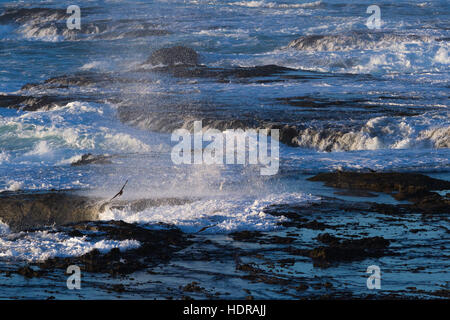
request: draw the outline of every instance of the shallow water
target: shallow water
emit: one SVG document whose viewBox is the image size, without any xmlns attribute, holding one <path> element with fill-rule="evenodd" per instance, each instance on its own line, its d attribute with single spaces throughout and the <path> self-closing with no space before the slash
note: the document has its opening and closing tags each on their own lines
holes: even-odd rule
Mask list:
<svg viewBox="0 0 450 320">
<path fill-rule="evenodd" d="M 380 30 L 372 31 L 366 27 L 368 1 L 353 3 L 338 0 L 322 1 L 196 1 L 109 2 L 78 1 L 82 16 L 82 33 L 69 32 L 65 26 L 67 2 L 1 2 L 0 7 L 0 94 L 53 95 L 69 97 L 70 101 L 48 111 L 31 112 L 0 108 L 0 191 L 78 190 L 87 195 L 111 198 L 128 179 L 123 199 L 160 198 L 186 198 L 194 201 L 186 204 L 152 207 L 140 212 L 110 208 L 99 219 L 119 219 L 134 223 L 171 223 L 189 234 L 212 225 L 205 232 L 215 241 L 234 231 L 250 230 L 286 232 L 278 223 L 283 219 L 266 213 L 265 208 L 272 204 L 298 204 L 306 206 L 325 197 L 336 197 L 349 201 L 368 201 L 363 198 L 336 195 L 332 189 L 304 179 L 317 173 L 338 170 L 362 170 L 420 172 L 445 180 L 450 178 L 449 63 L 449 5 L 447 1 L 380 1 L 382 24 Z M 280 169 L 276 176 L 260 176 L 260 166 L 220 165 L 173 165 L 170 156 L 173 145 L 170 132 L 194 119 L 274 122 L 296 126 L 299 130 L 295 148 L 280 144 Z M 141 70 L 142 64 L 156 48 L 184 44 L 198 51 L 201 64 L 217 68 L 251 67 L 271 64 L 294 69 L 281 74 L 242 79 L 179 78 Z M 35 259 L 88 250 L 93 244 L 73 245 L 70 241 L 60 247 L 61 239 L 44 242 L 40 235 L 29 234 L 26 241 L 6 242 L 7 231 L 0 241 L 0 253 L 6 260 L 30 255 Z M 437 263 L 431 275 L 423 275 L 419 282 L 432 291 L 448 279 L 445 264 L 437 257 L 429 257 L 414 264 Z M 99 74 L 102 80 L 87 84 L 52 87 L 41 83 L 51 77 Z M 112 164 L 75 167 L 69 165 L 86 153 L 111 155 Z M 63 9 L 36 16 L 17 15 L 7 18 L 8 10 L 34 7 Z M 332 269 L 334 279 L 342 276 L 350 282 L 358 266 Z M 395 272 L 397 279 L 392 281 L 392 291 L 410 286 L 407 273 Z M 138 107 L 138 116 L 125 123 L 118 120 L 123 107 Z M 172 267 L 174 275 L 185 268 L 198 270 L 194 262 L 180 260 Z M 429 242 L 447 248 L 446 234 L 430 233 Z M 379 194 L 372 202 L 397 204 L 389 195 Z M 389 257 L 382 261 L 398 271 L 401 259 Z M 293 269 L 315 271 L 310 262 L 301 262 Z M 11 286 L 1 288 L 3 298 L 16 295 Z M 264 285 L 256 297 L 286 297 L 279 293 L 264 296 Z M 143 297 L 147 291 L 157 295 L 156 289 L 147 288 L 137 295 Z M 289 42 L 301 38 L 298 48 L 289 47 Z M 381 231 L 386 237 L 399 238 L 400 234 Z M 95 290 L 83 297 L 104 297 Z M 31 281 L 26 297 L 35 297 Z M 165 274 L 161 281 L 179 283 Z M 225 287 L 242 285 L 223 280 Z M 20 89 L 31 82 L 43 85 Z M 232 297 L 241 297 L 234 289 L 229 289 Z M 350 286 L 352 292 L 361 293 L 358 286 Z M 342 221 L 349 224 L 353 217 L 344 217 Z"/>
</svg>

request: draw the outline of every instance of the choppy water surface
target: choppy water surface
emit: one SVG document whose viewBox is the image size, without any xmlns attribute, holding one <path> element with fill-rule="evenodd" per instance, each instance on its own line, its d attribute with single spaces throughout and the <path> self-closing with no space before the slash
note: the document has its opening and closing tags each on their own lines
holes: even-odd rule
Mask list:
<svg viewBox="0 0 450 320">
<path fill-rule="evenodd" d="M 68 2 L 1 2 L 0 7 L 0 92 L 5 95 L 56 96 L 66 98 L 51 110 L 29 111 L 0 108 L 0 191 L 81 190 L 89 196 L 110 197 L 128 180 L 124 199 L 157 198 L 161 197 L 190 199 L 189 203 L 151 207 L 137 213 L 125 208 L 111 208 L 101 214 L 99 219 L 151 224 L 161 222 L 175 225 L 185 232 L 194 233 L 204 227 L 214 225 L 205 231 L 216 243 L 238 247 L 246 245 L 229 240 L 228 233 L 243 230 L 271 232 L 284 235 L 290 230 L 279 225 L 285 218 L 268 214 L 266 208 L 271 205 L 310 205 L 328 196 L 336 197 L 332 189 L 304 180 L 313 174 L 337 170 L 362 170 L 424 172 L 448 181 L 450 164 L 449 77 L 449 3 L 445 1 L 384 1 L 376 3 L 381 9 L 381 30 L 368 30 L 366 9 L 373 1 L 348 2 L 337 0 L 311 1 L 197 1 L 99 1 L 78 1 L 82 17 L 82 31 L 69 31 L 65 25 Z M 338 281 L 338 288 L 365 295 L 365 270 L 369 264 L 384 264 L 390 292 L 421 286 L 425 290 L 437 290 L 448 285 L 448 219 L 430 222 L 429 229 L 413 239 L 404 238 L 403 227 L 378 225 L 374 217 L 342 215 L 337 208 L 329 219 L 342 226 L 340 232 L 359 233 L 351 224 L 373 226 L 370 236 L 382 235 L 388 238 L 422 242 L 418 245 L 444 248 L 441 255 L 422 256 L 425 251 L 407 251 L 408 261 L 396 256 L 340 266 L 323 271 L 313 267 L 309 260 L 296 262 L 288 272 Z M 280 170 L 276 176 L 263 177 L 255 166 L 177 166 L 172 163 L 170 134 L 174 129 L 189 125 L 195 119 L 222 129 L 237 120 L 245 127 L 253 128 L 268 123 L 296 126 L 298 133 L 292 146 L 280 145 Z M 178 275 L 185 273 L 209 286 L 219 277 L 219 289 L 236 297 L 243 297 L 241 286 L 250 286 L 256 298 L 296 297 L 276 290 L 266 292 L 263 284 L 253 285 L 231 280 L 233 258 L 207 267 L 225 270 L 221 277 L 205 271 L 201 265 L 181 255 L 161 276 L 137 275 L 140 284 L 129 282 L 138 289 L 123 296 L 168 298 L 172 293 L 158 291 L 156 281 L 163 281 L 169 288 L 185 284 Z M 0 255 L 7 266 L 13 259 L 38 260 L 53 256 L 80 255 L 94 248 L 131 247 L 136 243 L 92 243 L 63 235 L 40 232 L 19 235 L 0 223 Z M 217 70 L 274 65 L 291 70 L 258 77 L 181 77 L 155 72 L 144 63 L 154 50 L 175 45 L 188 46 L 199 53 L 201 64 Z M 52 287 L 53 279 L 33 280 L 26 284 L 15 275 L 6 286 L 0 287 L 0 297 L 24 296 L 37 297 L 34 286 Z M 74 167 L 69 165 L 86 153 L 111 155 L 111 164 Z M 434 265 L 423 273 L 414 273 L 416 280 L 412 281 L 404 265 L 412 261 L 417 266 Z M 403 220 L 406 229 L 422 228 L 425 224 L 418 215 Z M 310 243 L 317 232 L 305 230 L 296 243 L 301 246 Z M 103 290 L 93 289 L 80 294 L 84 297 L 109 297 Z M 396 203 L 391 197 L 381 194 L 371 201 Z M 62 76 L 68 82 L 46 82 L 48 78 Z M 56 297 L 68 297 L 69 293 L 57 288 Z M 340 197 L 349 201 L 366 201 L 359 198 Z M 405 251 L 400 241 L 393 245 Z M 71 76 L 85 81 L 68 81 Z M 90 282 L 102 281 L 93 276 Z"/>
</svg>

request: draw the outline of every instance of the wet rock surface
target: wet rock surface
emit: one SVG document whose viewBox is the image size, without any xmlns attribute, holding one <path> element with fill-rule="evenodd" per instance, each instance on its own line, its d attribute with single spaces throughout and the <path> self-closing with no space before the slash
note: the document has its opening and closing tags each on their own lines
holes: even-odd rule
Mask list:
<svg viewBox="0 0 450 320">
<path fill-rule="evenodd" d="M 450 190 L 450 182 L 443 180 L 435 179 L 422 174 L 414 173 L 382 173 L 372 172 L 368 173 L 350 172 L 334 172 L 332 173 L 322 173 L 308 179 L 308 180 L 325 182 L 326 186 L 351 190 L 363 190 L 381 192 L 390 194 L 397 200 L 407 200 L 413 203 L 412 205 L 397 205 L 399 207 L 425 213 L 450 213 L 450 203 L 449 199 L 433 191 Z M 385 205 L 385 210 L 389 207 Z"/>
<path fill-rule="evenodd" d="M 19 231 L 44 227 L 53 225 L 57 226 L 84 221 L 92 221 L 97 219 L 100 213 L 108 208 L 115 209 L 128 209 L 134 212 L 139 212 L 149 208 L 167 205 L 180 205 L 195 201 L 195 199 L 169 198 L 155 198 L 131 200 L 122 200 L 118 198 L 113 200 L 102 198 L 96 198 L 85 195 L 81 192 L 73 191 L 56 191 L 34 192 L 19 191 L 15 192 L 5 191 L 0 193 L 0 221 L 4 222 L 14 231 Z"/>
<path fill-rule="evenodd" d="M 71 163 L 71 166 L 79 166 L 91 164 L 111 164 L 111 156 L 103 155 L 94 155 L 90 153 L 82 155 L 81 159 L 78 160 Z"/>
<path fill-rule="evenodd" d="M 66 15 L 66 10 L 62 9 L 42 8 L 35 8 L 8 9 L 6 9 L 0 16 L 0 23 L 9 23 L 13 22 L 18 23 L 25 23 L 35 19 L 48 19 L 52 18 L 56 20 L 63 19 Z"/>
<path fill-rule="evenodd" d="M 330 198 L 326 198 L 310 205 L 280 204 L 267 207 L 264 211 L 269 214 L 288 218 L 280 223 L 281 229 L 274 231 L 239 231 L 228 235 L 208 234 L 185 234 L 175 227 L 163 224 L 156 225 L 132 224 L 121 221 L 102 221 L 76 222 L 38 229 L 50 232 L 56 232 L 87 241 L 112 240 L 136 240 L 141 244 L 138 248 L 126 250 L 113 249 L 104 253 L 96 249 L 78 257 L 54 258 L 26 264 L 0 266 L 0 276 L 5 282 L 9 279 L 29 279 L 38 278 L 46 286 L 46 280 L 52 288 L 56 278 L 64 284 L 68 276 L 64 273 L 69 265 L 78 265 L 82 271 L 84 294 L 114 293 L 122 297 L 156 297 L 170 299 L 266 298 L 348 299 L 367 299 L 442 298 L 448 296 L 448 283 L 442 282 L 436 284 L 431 291 L 423 289 L 427 284 L 426 273 L 443 271 L 448 255 L 445 248 L 445 224 L 445 216 L 425 216 L 412 213 L 401 215 L 394 204 L 389 207 L 398 211 L 394 214 L 383 213 L 370 202 L 357 203 Z M 415 289 L 406 289 L 401 282 L 391 281 L 390 285 L 375 294 L 369 291 L 354 291 L 355 283 L 365 288 L 367 266 L 375 264 L 381 266 L 383 274 L 415 275 Z M 137 211 L 167 203 L 184 204 L 189 199 L 142 199 L 133 201 L 119 200 L 113 203 L 111 207 L 121 208 L 125 206 L 130 210 Z M 433 266 L 423 266 L 420 259 L 425 255 L 434 260 Z M 58 299 L 64 296 L 66 291 L 52 290 L 51 295 Z M 442 249 L 437 251 L 429 251 L 433 247 Z M 341 277 L 329 276 L 339 272 Z"/>
<path fill-rule="evenodd" d="M 321 181 L 347 195 L 374 196 L 373 192 L 390 193 L 396 200 L 408 200 L 411 204 L 357 203 L 329 198 L 308 206 L 283 204 L 270 206 L 265 213 L 286 218 L 275 231 L 241 231 L 226 235 L 200 234 L 188 235 L 170 225 L 140 225 L 117 221 L 94 221 L 105 207 L 139 212 L 155 206 L 186 204 L 196 199 L 157 199 L 117 200 L 112 203 L 67 193 L 49 192 L 32 194 L 3 192 L 0 196 L 0 219 L 16 231 L 33 231 L 62 232 L 72 237 L 90 240 L 138 240 L 140 248 L 123 251 L 116 248 L 106 252 L 94 250 L 77 257 L 47 259 L 30 265 L 0 263 L 0 282 L 8 278 L 21 277 L 15 286 L 27 288 L 27 280 L 39 277 L 42 281 L 42 287 L 53 291 L 51 298 L 67 296 L 65 268 L 69 265 L 80 265 L 86 280 L 82 294 L 91 298 L 104 291 L 134 298 L 200 299 L 229 298 L 358 298 L 421 298 L 448 297 L 449 282 L 439 280 L 430 288 L 427 274 L 447 275 L 448 263 L 449 197 L 438 194 L 435 190 L 449 190 L 449 183 L 418 174 L 344 173 L 319 174 L 311 181 Z M 121 73 L 83 72 L 52 77 L 42 82 L 23 85 L 21 95 L 0 96 L 0 107 L 30 111 L 47 110 L 69 101 L 67 93 L 79 90 L 70 100 L 113 102 L 118 105 L 118 117 L 122 122 L 155 131 L 169 132 L 178 128 L 191 128 L 194 120 L 203 120 L 204 127 L 220 129 L 272 128 L 280 130 L 280 141 L 290 146 L 314 147 L 326 151 L 352 149 L 340 139 L 351 131 L 357 132 L 367 120 L 368 116 L 411 116 L 423 113 L 421 101 L 408 96 L 386 96 L 384 92 L 369 100 L 354 98 L 331 99 L 318 96 L 281 95 L 267 96 L 255 102 L 266 110 L 260 115 L 249 111 L 248 105 L 233 96 L 230 102 L 222 96 L 212 100 L 190 98 L 196 94 L 189 84 L 205 82 L 213 83 L 217 93 L 235 84 L 263 85 L 295 81 L 301 86 L 305 81 L 325 79 L 329 75 L 272 65 L 260 65 L 245 67 L 215 67 L 201 65 L 198 53 L 188 47 L 169 47 L 155 51 L 147 61 L 151 68 L 138 67 L 137 74 Z M 108 21 L 85 22 L 80 32 L 64 31 L 64 24 L 38 22 L 42 18 L 65 19 L 65 11 L 37 8 L 9 11 L 0 16 L 0 21 L 22 23 L 35 19 L 38 31 L 54 29 L 55 33 L 74 40 L 86 34 L 99 39 L 118 39 L 125 37 L 163 36 L 171 33 L 157 25 L 147 24 L 135 31 L 108 30 Z M 385 273 L 404 278 L 416 278 L 415 289 L 409 289 L 398 279 L 389 279 L 387 289 L 376 294 L 364 290 L 366 281 L 366 267 L 378 263 Z M 152 84 L 166 81 L 174 91 L 159 100 L 152 96 L 143 94 L 136 97 L 136 84 Z M 290 44 L 301 51 L 327 45 L 328 37 L 306 37 Z M 85 154 L 77 165 L 107 163 L 108 159 L 100 155 Z M 392 99 L 397 102 L 414 100 L 414 106 L 406 108 L 391 106 Z M 362 83 L 369 75 L 336 75 L 344 80 L 356 78 Z M 104 96 L 100 93 L 120 86 L 120 94 Z M 351 116 L 355 123 L 338 123 Z M 331 128 L 322 126 L 324 122 L 332 123 Z M 119 275 L 123 281 L 119 284 L 114 282 Z M 32 95 L 43 90 L 47 95 Z M 55 280 L 63 289 L 55 289 Z M 348 41 L 344 35 L 342 45 Z"/>
<path fill-rule="evenodd" d="M 53 96 L 32 96 L 10 95 L 0 95 L 0 108 L 5 108 L 16 109 L 26 111 L 45 111 L 66 104 L 73 100 L 67 97 Z"/>
<path fill-rule="evenodd" d="M 46 34 L 56 35 L 70 41 L 85 39 L 114 40 L 128 38 L 136 38 L 160 36 L 166 36 L 172 34 L 172 32 L 163 28 L 161 25 L 150 23 L 145 19 L 132 21 L 128 19 L 123 19 L 116 22 L 111 27 L 111 20 L 107 19 L 97 20 L 90 15 L 97 11 L 91 7 L 83 8 L 83 14 L 86 19 L 81 25 L 79 29 L 68 29 L 66 22 L 70 15 L 66 9 L 46 8 L 36 7 L 34 8 L 22 8 L 18 9 L 12 8 L 8 8 L 1 13 L 0 18 L 0 24 L 7 24 L 12 23 L 23 26 L 27 31 L 27 35 L 33 37 L 39 37 Z M 127 27 L 131 21 L 136 23 L 136 30 L 129 30 Z"/>
<path fill-rule="evenodd" d="M 186 247 L 190 244 L 188 237 L 176 228 L 171 228 L 156 230 L 148 229 L 144 227 L 133 224 L 129 224 L 122 221 L 115 221 L 103 222 L 100 221 L 96 222 L 88 222 L 66 225 L 58 229 L 60 231 L 71 232 L 71 235 L 76 235 L 80 237 L 84 237 L 90 240 L 100 239 L 121 240 L 135 240 L 140 242 L 139 248 L 122 251 L 117 248 L 115 248 L 106 253 L 101 253 L 97 248 L 79 257 L 58 258 L 58 257 L 45 260 L 36 264 L 43 270 L 50 269 L 65 269 L 70 265 L 75 265 L 79 266 L 81 270 L 93 273 L 108 273 L 115 276 L 129 274 L 162 263 L 167 263 L 171 258 L 173 253 Z"/>
<path fill-rule="evenodd" d="M 164 67 L 157 67 L 150 70 L 150 71 L 162 73 L 170 73 L 172 76 L 180 78 L 209 78 L 219 82 L 245 81 L 254 78 L 265 78 L 282 74 L 296 70 L 275 65 L 266 65 L 250 67 L 215 68 L 202 65 L 185 65 L 171 65 Z M 266 79 L 258 81 L 259 83 L 276 82 L 277 80 Z M 144 68 L 141 72 L 147 71 Z"/>
<path fill-rule="evenodd" d="M 390 115 L 394 117 L 415 116 L 423 113 L 423 107 L 420 103 L 400 110 L 392 102 L 415 99 L 412 97 L 381 94 L 371 100 L 356 98 L 331 99 L 326 97 L 307 95 L 302 96 L 266 97 L 259 102 L 265 111 L 260 114 L 247 111 L 252 107 L 243 103 L 220 98 L 200 99 L 189 93 L 189 84 L 208 82 L 225 87 L 232 83 L 261 85 L 283 81 L 289 82 L 296 81 L 301 82 L 328 78 L 324 73 L 292 69 L 276 65 L 258 65 L 246 67 L 216 67 L 200 64 L 199 54 L 193 49 L 182 46 L 173 46 L 155 50 L 148 60 L 131 71 L 121 72 L 99 72 L 87 71 L 52 77 L 40 83 L 30 83 L 22 87 L 23 96 L 34 100 L 22 105 L 19 98 L 11 96 L 9 103 L 5 97 L 3 105 L 30 111 L 51 109 L 55 104 L 66 102 L 65 97 L 60 101 L 53 101 L 59 94 L 72 97 L 72 100 L 115 104 L 118 109 L 117 115 L 120 121 L 147 130 L 161 132 L 171 132 L 179 128 L 189 128 L 194 121 L 203 120 L 205 128 L 222 129 L 280 129 L 280 141 L 288 146 L 312 148 L 324 151 L 345 150 L 353 150 L 361 132 L 365 130 L 368 114 L 373 117 Z M 179 91 L 167 95 L 144 93 L 136 94 L 134 87 L 145 83 L 152 85 L 161 81 L 179 85 Z M 448 143 L 444 136 L 433 143 L 436 148 L 444 148 Z M 40 97 L 32 94 L 44 91 L 49 93 L 46 97 Z M 144 29 L 135 32 L 145 32 L 156 26 L 146 25 Z M 109 36 L 108 32 L 99 30 L 99 36 Z M 122 91 L 117 95 L 113 93 L 119 85 Z M 351 115 L 352 123 L 343 121 Z M 83 94 L 73 94 L 78 91 Z"/>
<path fill-rule="evenodd" d="M 0 194 L 0 220 L 9 225 L 12 230 L 23 230 L 56 224 L 60 225 L 72 222 L 80 221 L 95 220 L 98 216 L 100 204 L 99 199 L 94 199 L 68 192 L 46 192 L 40 193 L 18 192 L 4 192 Z"/>
<path fill-rule="evenodd" d="M 354 32 L 344 34 L 312 35 L 302 36 L 290 42 L 288 46 L 295 49 L 308 51 L 313 50 L 326 51 L 345 50 L 350 48 L 355 49 L 365 49 L 378 47 L 385 41 L 388 43 L 400 43 L 404 41 L 416 41 L 422 39 L 420 35 L 405 35 L 392 33 L 376 32 L 378 33 L 371 32 L 369 33 L 357 31 L 352 31 Z"/>
</svg>

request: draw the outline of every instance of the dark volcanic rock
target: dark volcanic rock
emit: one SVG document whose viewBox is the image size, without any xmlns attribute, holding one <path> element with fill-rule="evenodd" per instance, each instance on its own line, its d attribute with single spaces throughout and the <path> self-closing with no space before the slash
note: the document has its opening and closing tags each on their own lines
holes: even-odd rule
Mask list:
<svg viewBox="0 0 450 320">
<path fill-rule="evenodd" d="M 413 195 L 407 199 L 415 203 L 410 207 L 414 210 L 419 211 L 426 213 L 450 213 L 450 199 L 442 197 L 437 193 L 432 192 L 422 195 Z"/>
<path fill-rule="evenodd" d="M 82 156 L 80 160 L 76 161 L 71 164 L 73 166 L 78 166 L 90 164 L 111 164 L 110 158 L 112 158 L 110 156 L 100 155 L 93 155 L 89 153 L 82 155 Z"/>
<path fill-rule="evenodd" d="M 115 79 L 107 74 L 87 72 L 83 72 L 72 75 L 63 75 L 54 77 L 47 79 L 42 83 L 30 83 L 23 86 L 20 90 L 29 90 L 34 88 L 39 89 L 47 89 L 64 88 L 68 88 L 72 86 L 84 86 L 97 85 L 101 83 L 116 81 L 119 82 L 124 80 L 122 79 Z"/>
<path fill-rule="evenodd" d="M 202 121 L 203 129 L 212 128 L 223 131 L 229 129 L 241 129 L 254 128 L 258 127 L 258 122 L 254 119 L 238 119 L 229 113 L 220 115 L 214 118 L 211 114 L 211 108 L 221 108 L 202 101 L 198 102 L 192 102 L 188 101 L 176 103 L 172 103 L 161 101 L 157 101 L 148 106 L 128 105 L 119 106 L 118 111 L 118 116 L 121 122 L 146 130 L 169 133 L 177 129 L 183 128 L 188 130 L 192 130 L 195 121 Z M 164 114 L 159 110 L 165 110 Z"/>
<path fill-rule="evenodd" d="M 287 46 L 298 50 L 313 51 L 336 51 L 352 49 L 363 49 L 376 48 L 380 46 L 382 42 L 387 43 L 401 43 L 407 41 L 411 41 L 424 40 L 420 35 L 405 35 L 387 32 L 368 32 L 355 31 L 348 33 L 331 34 L 319 35 L 308 35 L 302 36 L 292 41 Z"/>
<path fill-rule="evenodd" d="M 322 173 L 308 179 L 311 181 L 324 181 L 326 186 L 348 189 L 357 189 L 389 193 L 396 192 L 412 194 L 416 194 L 422 192 L 434 190 L 450 190 L 450 182 L 442 180 L 431 178 L 425 175 L 414 173 L 382 173 L 372 172 L 368 173 L 352 172 L 332 172 L 330 173 Z"/>
<path fill-rule="evenodd" d="M 388 254 L 386 250 L 390 243 L 390 241 L 380 237 L 374 237 L 358 239 L 341 239 L 326 233 L 318 236 L 317 240 L 327 245 L 325 246 L 320 246 L 308 251 L 308 255 L 320 266 L 328 266 L 331 262 L 344 261 L 349 261 L 362 260 L 368 257 L 379 257 Z"/>
<path fill-rule="evenodd" d="M 275 65 L 268 65 L 249 67 L 219 68 L 211 68 L 203 65 L 183 64 L 184 65 L 179 64 L 177 65 L 169 65 L 165 67 L 160 67 L 152 69 L 153 71 L 172 74 L 172 76 L 182 78 L 215 78 L 220 82 L 228 82 L 232 79 L 239 79 L 243 80 L 253 78 L 269 77 L 282 74 L 289 71 L 293 71 L 293 69 L 288 68 Z"/>
<path fill-rule="evenodd" d="M 127 200 L 115 200 L 113 205 L 112 203 L 110 207 L 114 209 L 123 210 L 126 208 L 134 212 L 139 212 L 152 207 L 181 205 L 195 201 L 195 200 L 191 199 L 175 198 L 155 198 L 153 199 L 149 199 Z"/>
<path fill-rule="evenodd" d="M 175 47 L 164 48 L 154 51 L 146 63 L 149 63 L 153 65 L 158 65 L 160 64 L 172 66 L 179 64 L 188 65 L 197 65 L 199 58 L 197 53 L 193 49 L 181 46 L 173 46 Z"/>
<path fill-rule="evenodd" d="M 0 220 L 9 225 L 12 230 L 22 230 L 55 224 L 59 225 L 73 222 L 91 220 L 96 219 L 99 211 L 99 206 L 98 201 L 85 197 L 70 193 L 56 192 L 48 192 L 44 193 L 35 193 L 31 194 L 27 193 L 0 193 Z"/>
<path fill-rule="evenodd" d="M 95 39 L 101 39 L 110 40 L 128 38 L 137 38 L 153 36 L 163 36 L 172 34 L 172 32 L 167 30 L 161 29 L 140 29 L 138 30 L 133 30 L 124 32 L 120 32 L 120 30 L 117 32 L 109 32 L 102 34 L 97 35 L 96 34 Z M 87 33 L 89 32 L 84 32 Z"/>
<path fill-rule="evenodd" d="M 414 173 L 381 173 L 373 172 L 369 173 L 347 172 L 334 172 L 332 173 L 322 173 L 308 179 L 311 181 L 324 181 L 326 186 L 355 190 L 365 190 L 389 193 L 397 200 L 407 200 L 414 203 L 411 205 L 402 205 L 401 207 L 427 213 L 450 213 L 450 199 L 443 197 L 437 193 L 431 191 L 440 190 L 450 190 L 450 182 L 429 177 L 425 175 Z"/>
<path fill-rule="evenodd" d="M 225 75 L 232 76 L 239 78 L 264 77 L 271 76 L 279 74 L 290 71 L 293 71 L 293 69 L 288 68 L 275 65 L 264 65 L 262 66 L 246 67 L 242 67 L 234 68 L 230 70 L 224 72 Z"/>
<path fill-rule="evenodd" d="M 283 125 L 273 125 L 268 128 L 270 129 L 278 129 L 279 131 L 279 141 L 287 145 L 294 147 L 298 146 L 299 145 L 294 142 L 294 138 L 298 137 L 299 133 L 296 127 L 295 126 Z"/>
<path fill-rule="evenodd" d="M 9 23 L 13 22 L 20 23 L 29 23 L 33 20 L 43 20 L 43 21 L 52 19 L 57 20 L 63 19 L 68 17 L 66 14 L 66 10 L 62 9 L 44 8 L 26 8 L 14 9 L 6 9 L 0 17 L 0 23 Z"/>
<path fill-rule="evenodd" d="M 230 234 L 232 238 L 236 241 L 240 241 L 244 242 L 248 241 L 249 242 L 255 242 L 261 238 L 262 237 L 262 233 L 258 231 L 238 231 L 240 232 L 235 232 Z"/>
<path fill-rule="evenodd" d="M 47 96 L 36 97 L 32 96 L 8 95 L 0 95 L 0 108 L 4 108 L 19 109 L 25 111 L 29 111 L 48 110 L 63 104 L 67 104 L 71 99 L 67 97 Z"/>
<path fill-rule="evenodd" d="M 90 240 L 108 239 L 121 241 L 129 239 L 140 241 L 140 247 L 133 249 L 122 251 L 116 248 L 106 253 L 101 253 L 99 250 L 95 249 L 79 257 L 58 258 L 53 258 L 37 263 L 42 269 L 65 269 L 70 265 L 77 265 L 84 271 L 98 273 L 108 273 L 112 275 L 123 275 L 132 273 L 145 268 L 169 261 L 174 253 L 186 247 L 191 243 L 183 233 L 178 228 L 172 228 L 152 230 L 133 224 L 129 224 L 122 221 L 97 221 L 72 224 L 61 227 L 58 231 L 69 231 L 74 229 L 79 231 Z"/>
</svg>

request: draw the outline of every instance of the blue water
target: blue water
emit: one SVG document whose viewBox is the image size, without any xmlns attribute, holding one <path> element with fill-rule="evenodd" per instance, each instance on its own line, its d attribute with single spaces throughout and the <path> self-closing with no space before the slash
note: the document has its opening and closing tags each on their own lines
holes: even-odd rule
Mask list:
<svg viewBox="0 0 450 320">
<path fill-rule="evenodd" d="M 65 26 L 66 13 L 45 14 L 24 19 L 1 19 L 10 10 L 25 8 L 53 8 L 65 10 L 71 1 L 54 1 L 0 2 L 0 94 L 69 96 L 74 100 L 49 111 L 30 112 L 0 108 L 0 191 L 68 189 L 82 190 L 91 195 L 108 197 L 128 179 L 131 193 L 125 193 L 124 198 L 161 197 L 186 197 L 199 199 L 192 204 L 172 207 L 166 206 L 136 214 L 125 211 L 109 211 L 101 218 L 122 219 L 131 222 L 172 222 L 188 233 L 218 222 L 210 233 L 225 233 L 241 230 L 276 230 L 279 220 L 260 213 L 267 204 L 315 201 L 321 196 L 333 196 L 332 190 L 304 181 L 310 175 L 335 169 L 422 172 L 447 180 L 450 175 L 449 65 L 450 5 L 449 1 L 379 1 L 382 22 L 380 30 L 370 31 L 366 24 L 369 15 L 365 11 L 374 1 L 363 0 L 353 3 L 340 0 L 306 1 L 273 0 L 249 1 L 76 1 L 81 10 L 81 32 L 70 33 Z M 280 170 L 276 176 L 262 177 L 254 166 L 175 166 L 169 158 L 173 145 L 170 139 L 173 123 L 183 125 L 193 117 L 215 119 L 254 119 L 294 125 L 302 129 L 297 140 L 298 147 L 280 146 Z M 250 67 L 272 64 L 295 69 L 285 75 L 272 76 L 271 81 L 216 81 L 209 79 L 179 79 L 168 75 L 137 71 L 154 50 L 175 45 L 188 46 L 197 51 L 202 64 L 216 68 Z M 113 77 L 116 81 L 63 88 L 38 87 L 21 89 L 25 84 L 43 82 L 51 77 L 76 75 L 81 73 Z M 69 165 L 86 153 L 113 155 L 112 164 L 75 167 Z M 133 123 L 122 123 L 118 118 L 119 109 L 125 105 L 149 108 Z M 301 107 L 279 100 L 288 97 L 302 97 L 322 103 L 321 107 Z M 301 37 L 310 41 L 302 48 L 289 47 L 290 42 Z M 166 35 L 144 35 L 136 31 L 165 30 Z M 380 195 L 376 202 L 394 202 L 390 197 Z M 25 243 L 26 248 L 42 247 L 41 243 Z"/>
</svg>

